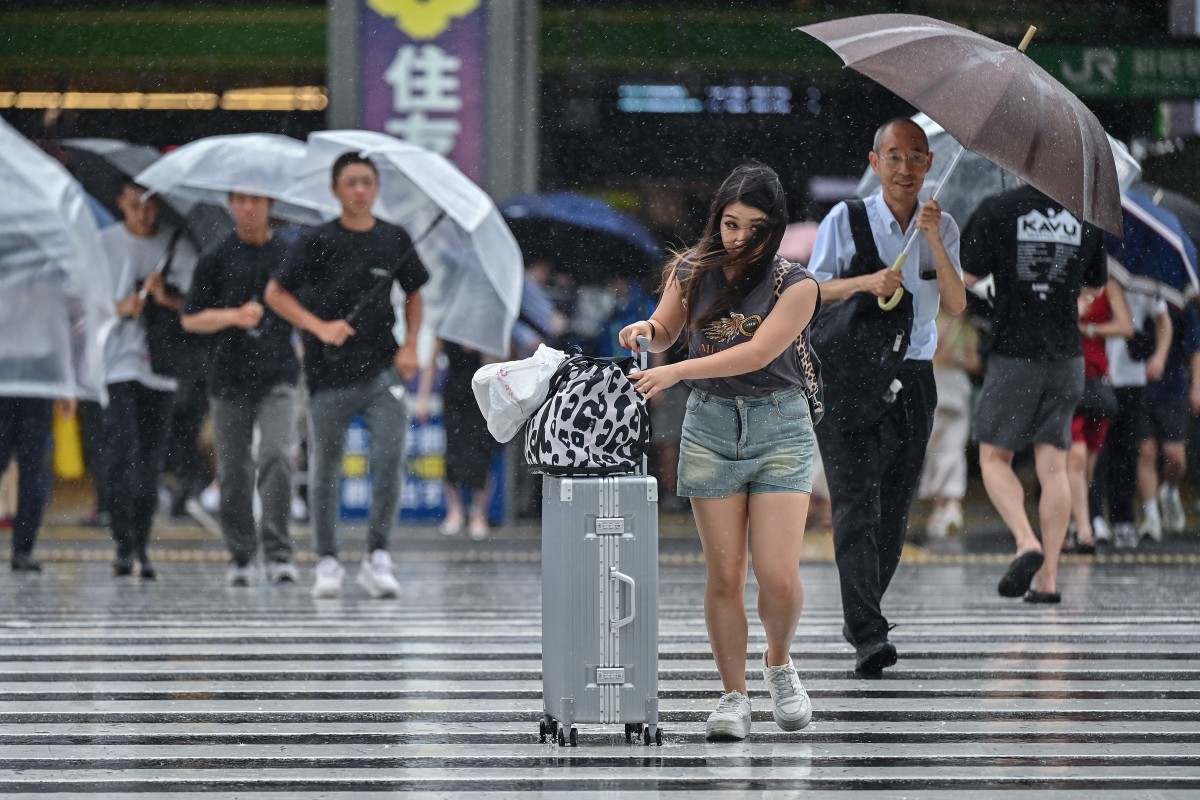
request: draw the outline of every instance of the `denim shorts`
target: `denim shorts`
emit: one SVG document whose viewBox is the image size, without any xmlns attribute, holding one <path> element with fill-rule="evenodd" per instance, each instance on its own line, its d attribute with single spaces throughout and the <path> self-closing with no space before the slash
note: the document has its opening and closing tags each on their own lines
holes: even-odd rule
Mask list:
<svg viewBox="0 0 1200 800">
<path fill-rule="evenodd" d="M 742 493 L 811 492 L 816 441 L 807 400 L 800 387 L 780 391 L 765 397 L 724 397 L 693 389 L 688 400 L 681 435 L 677 494 L 683 497 L 720 498 Z"/>
</svg>

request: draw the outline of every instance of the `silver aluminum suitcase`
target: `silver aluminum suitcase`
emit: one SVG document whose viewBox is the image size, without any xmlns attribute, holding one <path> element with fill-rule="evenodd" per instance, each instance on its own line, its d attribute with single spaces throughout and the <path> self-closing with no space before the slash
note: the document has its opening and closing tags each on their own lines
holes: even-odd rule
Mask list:
<svg viewBox="0 0 1200 800">
<path fill-rule="evenodd" d="M 636 734 L 645 744 L 663 742 L 658 723 L 658 495 L 656 478 L 643 474 L 611 477 L 543 477 L 542 533 L 542 648 L 544 716 L 540 726 L 541 742 L 548 732 L 561 745 L 577 743 L 576 723 L 624 723 L 627 741 Z"/>
</svg>

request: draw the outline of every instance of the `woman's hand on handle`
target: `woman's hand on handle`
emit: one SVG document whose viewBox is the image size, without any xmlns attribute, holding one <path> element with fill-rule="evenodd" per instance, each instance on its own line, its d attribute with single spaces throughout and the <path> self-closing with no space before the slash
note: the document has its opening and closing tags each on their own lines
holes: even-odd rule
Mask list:
<svg viewBox="0 0 1200 800">
<path fill-rule="evenodd" d="M 655 330 L 653 325 L 649 321 L 643 320 L 628 325 L 619 332 L 618 338 L 622 347 L 635 353 L 640 353 L 640 348 L 637 339 L 643 337 L 653 343 Z"/>
<path fill-rule="evenodd" d="M 635 371 L 630 374 L 630 379 L 634 384 L 635 388 L 648 399 L 652 398 L 677 384 L 681 379 L 678 368 L 679 364 L 670 364 L 641 371 Z"/>
</svg>

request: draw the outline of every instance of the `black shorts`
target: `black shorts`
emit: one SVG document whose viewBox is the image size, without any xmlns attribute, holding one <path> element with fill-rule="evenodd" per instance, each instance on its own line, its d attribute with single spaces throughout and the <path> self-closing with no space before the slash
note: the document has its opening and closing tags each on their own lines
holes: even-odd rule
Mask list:
<svg viewBox="0 0 1200 800">
<path fill-rule="evenodd" d="M 1189 415 L 1189 401 L 1187 397 L 1163 397 L 1159 395 L 1152 395 L 1147 392 L 1142 395 L 1141 410 L 1138 433 L 1140 440 L 1152 440 L 1160 442 L 1182 442 L 1186 440 Z"/>
</svg>

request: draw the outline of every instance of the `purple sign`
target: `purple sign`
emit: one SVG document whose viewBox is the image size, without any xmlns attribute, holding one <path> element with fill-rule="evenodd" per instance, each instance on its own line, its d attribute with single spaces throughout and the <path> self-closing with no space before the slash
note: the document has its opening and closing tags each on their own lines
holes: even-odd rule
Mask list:
<svg viewBox="0 0 1200 800">
<path fill-rule="evenodd" d="M 479 185 L 485 181 L 485 76 L 486 18 L 482 0 L 360 0 L 360 65 L 361 128 L 385 132 L 443 155 Z"/>
</svg>

